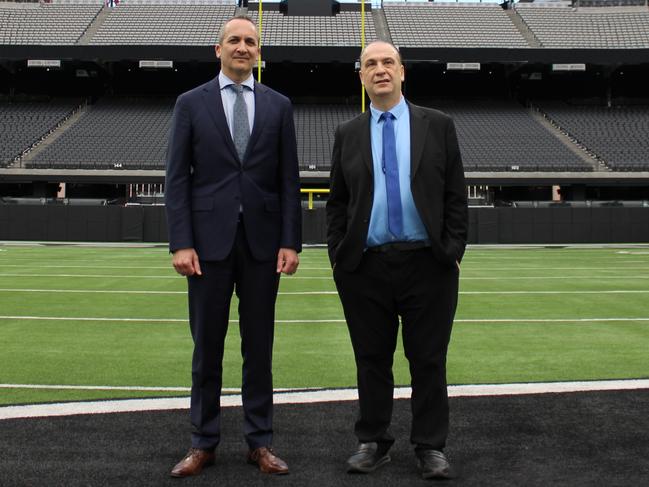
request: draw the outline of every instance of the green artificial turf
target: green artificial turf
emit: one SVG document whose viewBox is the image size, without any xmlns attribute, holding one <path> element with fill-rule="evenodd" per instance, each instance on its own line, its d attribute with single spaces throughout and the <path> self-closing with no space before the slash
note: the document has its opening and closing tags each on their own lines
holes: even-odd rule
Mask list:
<svg viewBox="0 0 649 487">
<path fill-rule="evenodd" d="M 115 247 L 0 245 L 0 384 L 157 387 L 189 387 L 192 342 L 187 326 L 186 281 L 171 270 L 169 255 L 164 247 Z M 649 377 L 649 363 L 646 359 L 649 340 L 649 248 L 492 248 L 470 247 L 462 264 L 460 301 L 448 357 L 448 377 L 451 384 L 611 379 Z M 306 249 L 301 255 L 301 268 L 294 277 L 282 277 L 278 300 L 274 355 L 274 381 L 277 388 L 346 387 L 355 386 L 355 370 L 351 346 L 324 249 Z M 0 404 L 139 397 L 186 396 L 187 392 L 149 391 L 34 389 L 1 387 Z M 235 298 L 224 363 L 224 388 L 240 387 L 241 363 Z M 395 383 L 406 386 L 409 381 L 407 364 L 400 345 L 395 356 Z"/>
</svg>

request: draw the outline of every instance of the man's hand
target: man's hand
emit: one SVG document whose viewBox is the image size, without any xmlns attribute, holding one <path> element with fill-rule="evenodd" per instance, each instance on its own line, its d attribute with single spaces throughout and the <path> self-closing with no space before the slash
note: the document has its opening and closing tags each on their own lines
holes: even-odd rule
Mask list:
<svg viewBox="0 0 649 487">
<path fill-rule="evenodd" d="M 295 250 L 287 248 L 280 248 L 278 254 L 277 264 L 277 268 L 276 272 L 279 274 L 280 272 L 289 275 L 291 275 L 295 273 L 299 264 L 299 260 L 297 252 Z"/>
<path fill-rule="evenodd" d="M 198 256 L 196 252 L 193 248 L 188 248 L 186 249 L 179 249 L 174 252 L 172 262 L 174 269 L 180 274 L 185 276 L 202 275 Z"/>
</svg>

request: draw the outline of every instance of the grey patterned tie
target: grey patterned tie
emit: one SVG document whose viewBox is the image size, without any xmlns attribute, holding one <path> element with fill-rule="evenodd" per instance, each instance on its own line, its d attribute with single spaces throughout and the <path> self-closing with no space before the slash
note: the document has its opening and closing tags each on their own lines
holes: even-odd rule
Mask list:
<svg viewBox="0 0 649 487">
<path fill-rule="evenodd" d="M 240 161 L 243 161 L 250 136 L 250 129 L 248 117 L 248 109 L 243 94 L 244 86 L 233 84 L 229 86 L 236 92 L 236 99 L 234 104 L 232 124 L 233 122 L 233 139 Z"/>
</svg>

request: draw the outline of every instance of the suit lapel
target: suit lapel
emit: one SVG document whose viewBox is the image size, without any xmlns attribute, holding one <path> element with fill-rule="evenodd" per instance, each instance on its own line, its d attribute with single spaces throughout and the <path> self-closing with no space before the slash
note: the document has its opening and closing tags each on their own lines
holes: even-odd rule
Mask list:
<svg viewBox="0 0 649 487">
<path fill-rule="evenodd" d="M 254 113 L 255 111 L 253 126 L 248 146 L 246 152 L 249 153 L 254 149 L 254 146 L 260 138 L 260 134 L 261 134 L 267 118 L 268 109 L 267 88 L 263 85 L 260 84 L 255 81 L 254 86 L 255 108 Z"/>
<path fill-rule="evenodd" d="M 369 172 L 373 175 L 373 163 L 371 143 L 370 111 L 368 110 L 358 118 L 359 124 L 359 141 L 362 159 L 366 166 Z"/>
<path fill-rule="evenodd" d="M 421 163 L 426 136 L 428 129 L 429 122 L 424 113 L 416 106 L 408 103 L 410 114 L 411 151 L 411 180 L 413 179 Z"/>
<path fill-rule="evenodd" d="M 217 128 L 219 133 L 223 135 L 223 138 L 235 161 L 239 159 L 228 125 L 222 102 L 221 93 L 218 77 L 216 77 L 204 87 L 203 95 L 206 108 L 209 114 Z"/>
</svg>

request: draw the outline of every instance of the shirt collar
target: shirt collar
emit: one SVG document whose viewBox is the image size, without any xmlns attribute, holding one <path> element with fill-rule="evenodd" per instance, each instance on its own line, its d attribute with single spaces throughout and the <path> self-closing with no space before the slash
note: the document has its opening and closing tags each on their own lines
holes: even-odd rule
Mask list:
<svg viewBox="0 0 649 487">
<path fill-rule="evenodd" d="M 220 70 L 218 77 L 220 89 L 222 90 L 228 86 L 236 83 L 227 76 Z M 254 92 L 254 79 L 252 73 L 248 78 L 240 84 L 247 87 Z"/>
<path fill-rule="evenodd" d="M 394 116 L 397 120 L 399 117 L 407 112 L 407 104 L 404 97 L 402 95 L 398 104 L 393 107 L 389 110 Z M 372 118 L 374 122 L 378 123 L 380 117 L 384 112 L 379 110 L 372 104 L 370 104 L 370 109 Z"/>
</svg>

